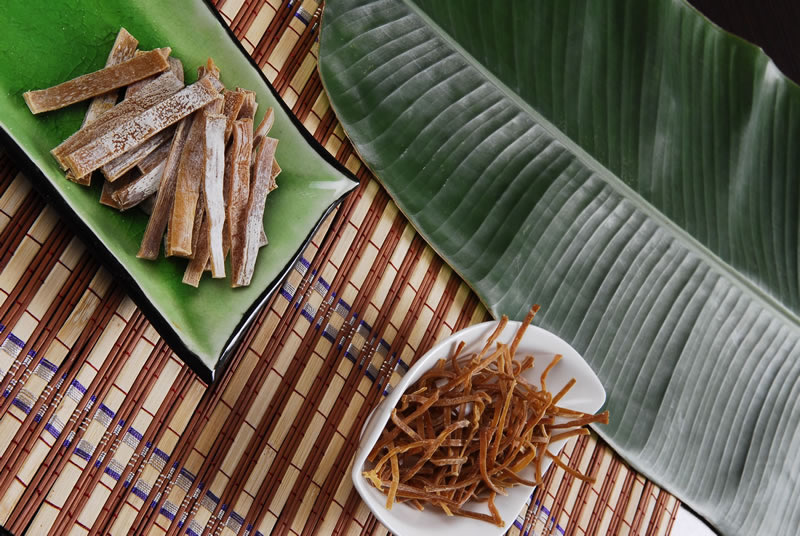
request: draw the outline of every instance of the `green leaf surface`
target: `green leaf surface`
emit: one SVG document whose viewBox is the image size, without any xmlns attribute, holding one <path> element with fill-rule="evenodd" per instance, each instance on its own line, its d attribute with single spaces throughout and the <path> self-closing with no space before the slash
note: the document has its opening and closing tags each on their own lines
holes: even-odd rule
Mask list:
<svg viewBox="0 0 800 536">
<path fill-rule="evenodd" d="M 800 88 L 786 79 L 760 50 L 721 30 L 681 0 L 535 1 L 337 0 L 327 3 L 321 34 L 320 72 L 335 111 L 356 148 L 404 212 L 435 249 L 467 280 L 493 313 L 521 318 L 532 302 L 544 306 L 538 323 L 572 343 L 597 371 L 607 391 L 612 424 L 597 430 L 635 467 L 668 488 L 725 533 L 793 533 L 799 525 L 800 363 L 798 248 L 800 185 Z"/>
</svg>

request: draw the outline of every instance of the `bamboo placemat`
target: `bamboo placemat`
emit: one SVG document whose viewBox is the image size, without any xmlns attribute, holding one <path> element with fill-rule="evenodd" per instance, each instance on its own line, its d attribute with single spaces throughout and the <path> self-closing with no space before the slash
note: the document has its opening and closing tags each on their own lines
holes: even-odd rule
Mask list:
<svg viewBox="0 0 800 536">
<path fill-rule="evenodd" d="M 316 71 L 320 6 L 314 1 L 221 0 L 216 8 L 310 132 L 361 180 L 359 187 L 324 223 L 281 288 L 263 310 L 221 380 L 211 388 L 203 384 L 172 353 L 138 309 L 33 188 L 4 149 L 0 148 L 0 401 L 0 524 L 14 534 L 288 534 L 387 534 L 354 492 L 348 475 L 360 430 L 369 412 L 416 359 L 442 337 L 489 317 L 473 293 L 421 239 L 353 152 L 331 110 Z M 508 534 L 669 534 L 680 502 L 635 472 L 593 435 L 569 443 L 562 454 L 569 465 L 597 476 L 594 486 L 576 480 L 554 465 Z"/>
</svg>

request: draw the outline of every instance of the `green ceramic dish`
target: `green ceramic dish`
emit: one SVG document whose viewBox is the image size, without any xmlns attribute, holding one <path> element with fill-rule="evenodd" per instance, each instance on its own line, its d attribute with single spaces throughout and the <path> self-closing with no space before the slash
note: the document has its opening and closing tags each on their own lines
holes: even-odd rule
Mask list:
<svg viewBox="0 0 800 536">
<path fill-rule="evenodd" d="M 0 125 L 17 147 L 31 178 L 67 220 L 72 221 L 85 242 L 104 255 L 104 259 L 172 348 L 207 382 L 213 380 L 261 306 L 277 288 L 326 214 L 357 184 L 353 179 L 300 125 L 211 7 L 199 0 L 140 0 L 136 1 L 76 0 L 57 2 L 40 0 L 7 3 L 0 25 L 0 57 L 4 58 L 0 75 Z M 276 109 L 276 122 L 271 134 L 280 140 L 276 156 L 282 167 L 278 190 L 269 195 L 264 219 L 270 245 L 261 251 L 252 283 L 248 288 L 231 289 L 227 280 L 203 279 L 198 290 L 181 283 L 186 261 L 160 258 L 156 263 L 135 257 L 148 217 L 136 210 L 121 214 L 98 203 L 99 186 L 88 189 L 68 182 L 48 151 L 80 127 L 87 103 L 36 116 L 31 115 L 22 98 L 23 91 L 48 87 L 73 77 L 103 67 L 108 52 L 121 25 L 139 39 L 141 50 L 170 45 L 173 54 L 184 62 L 187 83 L 196 80 L 196 67 L 212 57 L 221 69 L 223 82 L 229 87 L 242 86 L 257 91 L 259 121 L 269 105 Z"/>
</svg>

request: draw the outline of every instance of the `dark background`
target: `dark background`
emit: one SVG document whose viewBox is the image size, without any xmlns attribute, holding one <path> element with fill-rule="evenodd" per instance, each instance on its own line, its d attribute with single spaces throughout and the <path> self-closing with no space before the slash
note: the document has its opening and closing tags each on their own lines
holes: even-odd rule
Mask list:
<svg viewBox="0 0 800 536">
<path fill-rule="evenodd" d="M 728 31 L 762 47 L 785 75 L 800 84 L 800 0 L 688 0 L 693 5 L 715 23 Z"/>
</svg>

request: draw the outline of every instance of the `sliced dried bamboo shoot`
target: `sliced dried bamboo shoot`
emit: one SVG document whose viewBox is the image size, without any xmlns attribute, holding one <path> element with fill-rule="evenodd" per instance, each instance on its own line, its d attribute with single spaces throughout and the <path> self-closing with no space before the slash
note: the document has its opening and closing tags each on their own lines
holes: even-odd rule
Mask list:
<svg viewBox="0 0 800 536">
<path fill-rule="evenodd" d="M 166 159 L 170 151 L 172 143 L 172 136 L 170 139 L 163 143 L 155 150 L 148 155 L 137 164 L 137 167 L 141 173 L 146 173 Z"/>
<path fill-rule="evenodd" d="M 243 93 L 244 97 L 243 104 L 236 119 L 249 119 L 254 120 L 258 105 L 256 101 L 256 96 L 254 91 L 238 88 L 237 91 Z"/>
<path fill-rule="evenodd" d="M 196 210 L 192 230 L 191 253 L 188 258 L 193 259 L 200 248 L 200 244 L 204 244 L 208 241 L 206 236 L 201 233 L 203 229 L 202 225 L 205 220 L 205 210 L 203 198 L 202 185 L 201 186 L 201 191 Z"/>
<path fill-rule="evenodd" d="M 154 75 L 127 86 L 124 96 L 126 99 L 134 96 L 142 91 L 144 87 L 151 83 L 156 79 L 158 75 Z M 184 74 L 182 61 L 172 56 L 167 59 L 170 67 L 169 70 L 182 84 L 184 81 Z"/>
<path fill-rule="evenodd" d="M 272 107 L 269 107 L 265 113 L 264 117 L 256 130 L 254 134 L 254 148 L 258 148 L 261 142 L 268 134 L 274 123 L 274 111 Z"/>
<path fill-rule="evenodd" d="M 187 257 L 192 254 L 192 237 L 197 206 L 200 194 L 201 180 L 204 165 L 203 156 L 204 119 L 202 112 L 195 114 L 181 155 L 178 167 L 172 212 L 167 231 L 167 256 L 182 256 Z"/>
<path fill-rule="evenodd" d="M 234 286 L 248 286 L 252 278 L 259 249 L 258 246 L 260 234 L 263 229 L 263 217 L 265 203 L 269 188 L 273 160 L 278 143 L 277 139 L 266 137 L 260 145 L 258 149 L 253 172 L 254 177 L 251 185 L 247 208 L 246 222 L 247 226 L 246 239 L 246 253 L 244 269 L 240 273 L 235 275 Z"/>
<path fill-rule="evenodd" d="M 223 114 L 226 116 L 227 120 L 225 131 L 225 142 L 227 143 L 230 137 L 233 123 L 237 118 L 244 102 L 245 98 L 245 94 L 239 91 L 229 91 L 224 94 L 224 103 Z"/>
<path fill-rule="evenodd" d="M 95 121 L 79 130 L 55 148 L 51 152 L 64 170 L 68 168 L 65 157 L 88 143 L 97 139 L 118 127 L 125 124 L 133 118 L 182 89 L 184 85 L 171 73 L 165 73 L 158 76 L 156 80 L 134 97 L 122 101 Z"/>
<path fill-rule="evenodd" d="M 91 186 L 91 180 L 92 174 L 88 174 L 81 177 L 75 177 L 70 170 L 65 175 L 66 178 L 74 183 L 86 186 Z"/>
<path fill-rule="evenodd" d="M 205 164 L 204 183 L 205 217 L 207 222 L 209 248 L 213 278 L 225 278 L 225 254 L 223 248 L 223 230 L 225 218 L 225 210 L 223 186 L 225 143 L 225 133 L 227 118 L 221 114 L 205 114 L 205 147 L 204 158 Z"/>
<path fill-rule="evenodd" d="M 117 190 L 112 196 L 116 201 L 121 211 L 124 211 L 137 205 L 157 192 L 166 162 L 162 161 L 159 165 L 142 175 L 132 182 Z"/>
<path fill-rule="evenodd" d="M 208 58 L 206 64 L 199 66 L 197 70 L 198 78 L 201 78 L 208 75 L 212 76 L 218 79 L 220 78 L 220 71 L 215 63 L 212 58 Z"/>
<path fill-rule="evenodd" d="M 185 88 L 163 101 L 153 106 L 134 118 L 74 152 L 66 157 L 67 164 L 76 176 L 81 176 L 98 168 L 128 150 L 147 140 L 154 135 L 212 101 L 218 94 L 207 78 L 201 80 Z"/>
<path fill-rule="evenodd" d="M 171 215 L 175 193 L 177 174 L 180 161 L 192 123 L 192 118 L 185 118 L 177 126 L 163 172 L 156 197 L 155 205 L 145 231 L 137 257 L 154 260 L 158 257 L 162 238 L 164 234 Z"/>
<path fill-rule="evenodd" d="M 107 206 L 120 210 L 120 204 L 114 196 L 117 190 L 121 189 L 135 181 L 140 177 L 139 171 L 134 169 L 130 171 L 114 183 L 104 180 L 101 192 L 100 203 Z"/>
<path fill-rule="evenodd" d="M 100 168 L 103 174 L 108 181 L 112 182 L 137 165 L 162 145 L 167 143 L 172 137 L 175 129 L 171 127 L 158 133 L 144 142 L 124 153 L 118 157 L 104 165 Z"/>
<path fill-rule="evenodd" d="M 128 60 L 73 79 L 47 89 L 24 92 L 23 97 L 31 112 L 35 114 L 59 109 L 128 85 L 152 75 L 169 69 L 168 57 L 170 48 L 153 50 L 135 57 Z"/>
<path fill-rule="evenodd" d="M 189 262 L 184 273 L 182 283 L 196 287 L 198 286 L 204 272 L 204 268 L 210 262 L 209 241 L 200 239 L 198 243 L 197 249 L 194 256 Z M 208 232 L 208 223 L 207 218 L 203 218 L 198 235 L 202 237 L 207 236 Z"/>
<path fill-rule="evenodd" d="M 119 64 L 132 58 L 135 53 L 139 42 L 124 28 L 121 27 L 106 61 L 106 67 Z M 119 95 L 118 88 L 93 98 L 85 115 L 82 127 L 87 125 L 115 106 Z"/>
<path fill-rule="evenodd" d="M 182 83 L 185 82 L 185 76 L 184 71 L 183 64 L 180 59 L 170 56 L 168 60 L 170 66 L 170 70 Z"/>
<path fill-rule="evenodd" d="M 232 140 L 229 152 L 228 169 L 229 180 L 227 198 L 228 241 L 231 249 L 231 265 L 234 278 L 244 270 L 246 250 L 246 213 L 249 194 L 253 131 L 253 122 L 249 119 L 241 119 L 234 122 L 232 129 Z"/>
<path fill-rule="evenodd" d="M 220 79 L 220 71 L 211 58 L 208 58 L 206 66 L 199 66 L 197 71 L 198 75 L 198 79 L 208 76 L 211 82 L 217 90 L 218 92 L 222 92 L 225 88 Z"/>
</svg>

